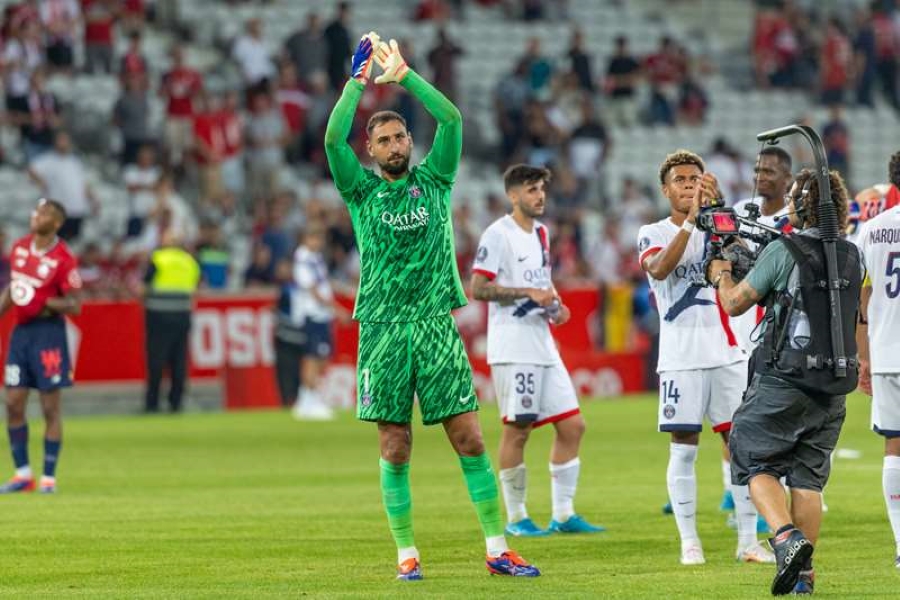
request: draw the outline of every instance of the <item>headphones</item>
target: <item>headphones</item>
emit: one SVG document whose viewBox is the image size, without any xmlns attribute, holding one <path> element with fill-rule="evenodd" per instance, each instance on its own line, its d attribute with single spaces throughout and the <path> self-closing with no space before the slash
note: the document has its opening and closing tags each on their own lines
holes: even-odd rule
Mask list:
<svg viewBox="0 0 900 600">
<path fill-rule="evenodd" d="M 812 183 L 815 179 L 816 175 L 812 174 L 804 184 L 798 197 L 794 201 L 794 212 L 801 221 L 801 222 L 805 224 L 808 207 L 808 197 Z"/>
</svg>

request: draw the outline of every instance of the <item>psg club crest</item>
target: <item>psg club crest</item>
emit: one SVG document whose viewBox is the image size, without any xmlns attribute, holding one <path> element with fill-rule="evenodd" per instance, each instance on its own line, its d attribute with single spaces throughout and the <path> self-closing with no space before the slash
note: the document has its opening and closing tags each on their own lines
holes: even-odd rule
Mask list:
<svg viewBox="0 0 900 600">
<path fill-rule="evenodd" d="M 413 185 L 408 188 L 408 192 L 410 197 L 416 199 L 420 198 L 422 195 L 422 191 L 417 185 Z"/>
<path fill-rule="evenodd" d="M 530 409 L 532 406 L 533 402 L 530 396 L 522 396 L 521 401 L 522 407 L 526 409 Z"/>
<path fill-rule="evenodd" d="M 648 237 L 644 237 L 640 239 L 639 244 L 639 250 L 642 252 L 648 248 L 650 244 L 650 240 Z"/>
<path fill-rule="evenodd" d="M 663 414 L 666 419 L 670 420 L 674 417 L 676 413 L 676 409 L 674 405 L 668 404 L 663 407 Z"/>
<path fill-rule="evenodd" d="M 488 255 L 488 249 L 484 246 L 479 246 L 476 255 L 476 262 L 484 262 Z"/>
</svg>

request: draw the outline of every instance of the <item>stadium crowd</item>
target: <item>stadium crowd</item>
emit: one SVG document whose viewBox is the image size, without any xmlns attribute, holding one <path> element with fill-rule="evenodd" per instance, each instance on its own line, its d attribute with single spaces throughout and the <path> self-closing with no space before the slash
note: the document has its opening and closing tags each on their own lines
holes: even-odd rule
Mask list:
<svg viewBox="0 0 900 600">
<path fill-rule="evenodd" d="M 237 77 L 222 77 L 222 65 L 206 73 L 189 61 L 190 31 L 159 17 L 171 2 L 139 0 L 26 0 L 6 7 L 2 28 L 2 69 L 6 102 L 4 126 L 18 132 L 28 172 L 45 194 L 62 200 L 71 217 L 63 231 L 79 251 L 87 289 L 92 297 L 133 297 L 148 253 L 158 245 L 163 230 L 173 228 L 198 257 L 207 289 L 231 289 L 277 283 L 296 244 L 297 230 L 315 224 L 328 230 L 326 256 L 335 279 L 352 291 L 359 271 L 350 219 L 328 178 L 323 147 L 325 121 L 346 78 L 356 33 L 351 3 L 341 3 L 332 15 L 310 10 L 274 55 L 268 50 L 263 20 L 249 19 L 236 39 L 219 39 L 218 49 Z M 704 75 L 716 67 L 704 57 L 692 56 L 679 40 L 665 36 L 648 56 L 635 53 L 624 35 L 611 40 L 607 57 L 585 51 L 583 32 L 573 25 L 567 51 L 561 56 L 548 55 L 537 37 L 529 39 L 508 73 L 493 85 L 495 116 L 502 142 L 486 157 L 496 172 L 514 161 L 552 167 L 548 221 L 554 233 L 554 277 L 563 284 L 613 285 L 628 283 L 646 287 L 632 254 L 637 229 L 664 212 L 657 191 L 631 178 L 608 182 L 603 166 L 616 147 L 609 126 L 701 124 L 712 101 L 703 85 Z M 849 132 L 839 112 L 844 101 L 870 105 L 878 89 L 897 107 L 897 59 L 900 40 L 900 13 L 892 2 L 878 2 L 858 11 L 851 31 L 809 2 L 759 0 L 751 42 L 756 86 L 810 88 L 834 109 L 823 131 L 832 165 L 847 173 L 850 167 Z M 128 214 L 121 238 L 78 239 L 83 221 L 96 217 L 99 205 L 87 180 L 78 141 L 65 133 L 74 119 L 47 88 L 47 78 L 70 78 L 81 72 L 116 74 L 121 90 L 109 118 L 117 133 L 118 186 Z M 433 47 L 420 48 L 400 39 L 406 57 L 452 99 L 459 95 L 457 64 L 466 49 L 439 25 Z M 491 195 L 456 203 L 454 219 L 460 268 L 467 275 L 481 230 L 508 209 L 505 197 Z M 432 126 L 398 86 L 369 86 L 361 102 L 350 143 L 365 157 L 365 122 L 376 109 L 391 108 L 403 115 L 416 134 Z M 752 192 L 753 161 L 720 139 L 706 156 L 732 201 Z M 568 21 L 568 3 L 563 0 L 477 0 L 515 19 Z M 410 20 L 466 19 L 468 0 L 424 0 L 411 4 Z M 148 29 L 171 29 L 170 62 L 160 77 L 142 47 Z M 160 127 L 151 118 L 151 96 L 162 98 L 166 114 Z M 231 272 L 234 252 L 248 252 L 246 272 Z M 281 177 L 287 169 L 299 175 L 287 182 Z M 249 249 L 233 243 L 249 236 Z"/>
</svg>

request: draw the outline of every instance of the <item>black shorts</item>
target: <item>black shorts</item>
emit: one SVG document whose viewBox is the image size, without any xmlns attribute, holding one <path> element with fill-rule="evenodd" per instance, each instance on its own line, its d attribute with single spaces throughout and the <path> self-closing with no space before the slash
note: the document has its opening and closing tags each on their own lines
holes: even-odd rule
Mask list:
<svg viewBox="0 0 900 600">
<path fill-rule="evenodd" d="M 52 65 L 58 67 L 71 67 L 74 63 L 74 59 L 72 46 L 68 43 L 62 40 L 57 40 L 47 46 L 46 53 L 47 61 Z"/>
<path fill-rule="evenodd" d="M 327 359 L 331 357 L 333 349 L 333 342 L 330 322 L 318 322 L 307 319 L 302 328 L 305 339 L 302 352 L 303 355 L 322 359 Z"/>
<path fill-rule="evenodd" d="M 733 416 L 729 444 L 732 460 L 732 482 L 738 485 L 746 485 L 755 475 L 764 474 L 786 478 L 787 485 L 793 488 L 821 491 L 830 476 L 830 457 L 836 445 L 845 416 L 845 396 L 811 396 L 775 377 L 754 375 L 743 402 Z"/>
<path fill-rule="evenodd" d="M 36 319 L 27 323 L 17 325 L 11 334 L 5 368 L 5 386 L 12 388 L 32 388 L 45 392 L 72 385 L 72 369 L 67 345 L 65 321 L 62 317 Z"/>
</svg>

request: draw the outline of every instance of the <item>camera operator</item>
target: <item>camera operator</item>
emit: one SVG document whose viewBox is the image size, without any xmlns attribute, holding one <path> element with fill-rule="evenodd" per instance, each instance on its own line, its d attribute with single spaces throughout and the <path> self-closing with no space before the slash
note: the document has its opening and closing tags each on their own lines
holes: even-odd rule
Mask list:
<svg viewBox="0 0 900 600">
<path fill-rule="evenodd" d="M 719 300 L 730 316 L 742 314 L 761 301 L 767 305 L 762 340 L 754 353 L 755 372 L 742 404 L 734 416 L 730 441 L 733 482 L 749 485 L 754 502 L 776 534 L 772 541 L 778 564 L 771 592 L 776 595 L 793 592 L 811 593 L 813 583 L 812 562 L 813 546 L 818 540 L 821 518 L 821 493 L 830 473 L 830 461 L 845 415 L 845 394 L 855 388 L 857 379 L 856 348 L 854 333 L 862 275 L 859 252 L 854 245 L 842 239 L 835 242 L 838 276 L 844 283 L 839 289 L 843 340 L 846 355 L 850 357 L 846 377 L 837 378 L 832 371 L 830 306 L 828 290 L 820 284 L 827 280 L 823 246 L 818 229 L 819 187 L 814 173 L 806 169 L 798 175 L 789 193 L 790 220 L 797 233 L 779 238 L 764 249 L 743 282 L 733 281 L 731 263 L 723 260 L 710 261 L 706 274 L 710 283 L 718 289 Z M 841 231 L 847 226 L 847 189 L 838 172 L 830 172 L 831 195 Z M 784 476 L 791 491 L 790 512 L 779 478 Z"/>
</svg>

